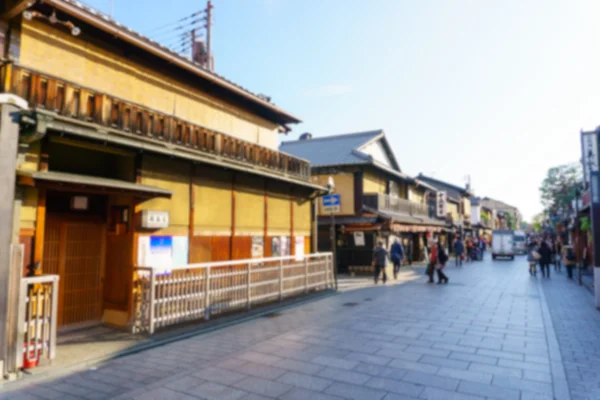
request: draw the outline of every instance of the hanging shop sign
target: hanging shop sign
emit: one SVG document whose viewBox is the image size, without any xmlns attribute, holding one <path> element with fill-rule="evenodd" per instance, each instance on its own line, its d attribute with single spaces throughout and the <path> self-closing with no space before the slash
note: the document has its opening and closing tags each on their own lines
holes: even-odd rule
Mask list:
<svg viewBox="0 0 600 400">
<path fill-rule="evenodd" d="M 439 191 L 436 195 L 436 216 L 440 218 L 442 218 L 446 217 L 447 213 L 447 193 L 443 191 Z"/>
<path fill-rule="evenodd" d="M 141 214 L 141 227 L 145 229 L 158 229 L 165 228 L 169 227 L 169 220 L 170 220 L 168 211 L 150 210 L 143 210 Z"/>
<path fill-rule="evenodd" d="M 587 132 L 581 131 L 581 139 L 582 163 L 584 175 L 584 180 L 586 183 L 590 182 L 591 174 L 594 171 L 599 171 L 598 146 L 598 130 Z"/>
</svg>

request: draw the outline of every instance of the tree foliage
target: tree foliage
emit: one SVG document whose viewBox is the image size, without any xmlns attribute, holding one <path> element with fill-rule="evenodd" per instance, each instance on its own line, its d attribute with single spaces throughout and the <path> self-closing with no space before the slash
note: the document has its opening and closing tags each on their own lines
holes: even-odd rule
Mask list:
<svg viewBox="0 0 600 400">
<path fill-rule="evenodd" d="M 572 200 L 575 198 L 574 188 L 582 182 L 582 171 L 580 163 L 572 163 L 553 167 L 548 170 L 546 178 L 543 180 L 539 189 L 542 203 L 547 214 L 554 215 L 561 209 L 566 210 L 570 208 Z"/>
</svg>

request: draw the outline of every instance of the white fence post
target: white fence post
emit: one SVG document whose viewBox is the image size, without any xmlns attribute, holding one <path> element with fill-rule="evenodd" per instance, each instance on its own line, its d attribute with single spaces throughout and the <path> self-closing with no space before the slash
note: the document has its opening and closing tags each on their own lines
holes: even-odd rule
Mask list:
<svg viewBox="0 0 600 400">
<path fill-rule="evenodd" d="M 305 283 L 305 293 L 308 293 L 309 285 L 309 281 L 308 262 L 308 257 L 304 257 L 304 265 Z"/>
<path fill-rule="evenodd" d="M 154 267 L 150 271 L 150 282 L 149 289 L 150 287 L 149 300 L 150 304 L 149 305 L 149 333 L 152 334 L 154 333 L 155 319 L 155 282 L 156 276 Z"/>
<path fill-rule="evenodd" d="M 251 302 L 252 298 L 251 293 L 252 286 L 251 285 L 251 270 L 252 262 L 248 262 L 247 265 L 247 307 L 249 311 L 251 308 Z"/>
<path fill-rule="evenodd" d="M 206 267 L 205 270 L 204 294 L 204 302 L 205 316 L 205 320 L 210 320 L 210 267 Z"/>
<path fill-rule="evenodd" d="M 279 261 L 279 302 L 283 301 L 284 289 L 284 276 L 283 261 L 281 258 Z"/>
<path fill-rule="evenodd" d="M 58 298 L 59 282 L 59 278 L 60 277 L 56 276 L 52 283 L 51 304 L 50 339 L 49 358 L 52 359 L 55 357 L 56 349 L 57 324 L 58 312 Z"/>
</svg>

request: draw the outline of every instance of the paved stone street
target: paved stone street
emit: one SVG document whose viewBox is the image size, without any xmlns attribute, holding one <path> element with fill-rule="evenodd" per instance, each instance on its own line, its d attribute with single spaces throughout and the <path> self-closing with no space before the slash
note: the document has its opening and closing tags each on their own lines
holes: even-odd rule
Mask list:
<svg viewBox="0 0 600 400">
<path fill-rule="evenodd" d="M 376 286 L 369 285 L 223 329 L 108 362 L 96 368 L 51 381 L 38 383 L 4 394 L 2 398 L 45 399 L 243 399 L 324 400 L 345 399 L 406 400 L 410 399 L 453 400 L 497 399 L 501 400 L 600 399 L 600 314 L 593 308 L 593 299 L 588 291 L 567 280 L 563 274 L 553 274 L 550 280 L 530 278 L 523 258 L 513 261 L 479 262 L 459 268 L 448 266 L 449 285 L 427 285 L 421 278 L 398 285 Z"/>
</svg>

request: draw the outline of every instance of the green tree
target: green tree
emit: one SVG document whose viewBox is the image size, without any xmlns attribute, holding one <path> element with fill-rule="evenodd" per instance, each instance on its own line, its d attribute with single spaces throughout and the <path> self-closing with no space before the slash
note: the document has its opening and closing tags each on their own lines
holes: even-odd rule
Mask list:
<svg viewBox="0 0 600 400">
<path fill-rule="evenodd" d="M 580 163 L 572 163 L 553 167 L 548 170 L 546 178 L 543 180 L 539 189 L 542 203 L 546 214 L 551 216 L 556 214 L 560 208 L 565 210 L 570 208 L 572 201 L 575 197 L 574 187 L 582 182 L 582 171 Z"/>
</svg>

